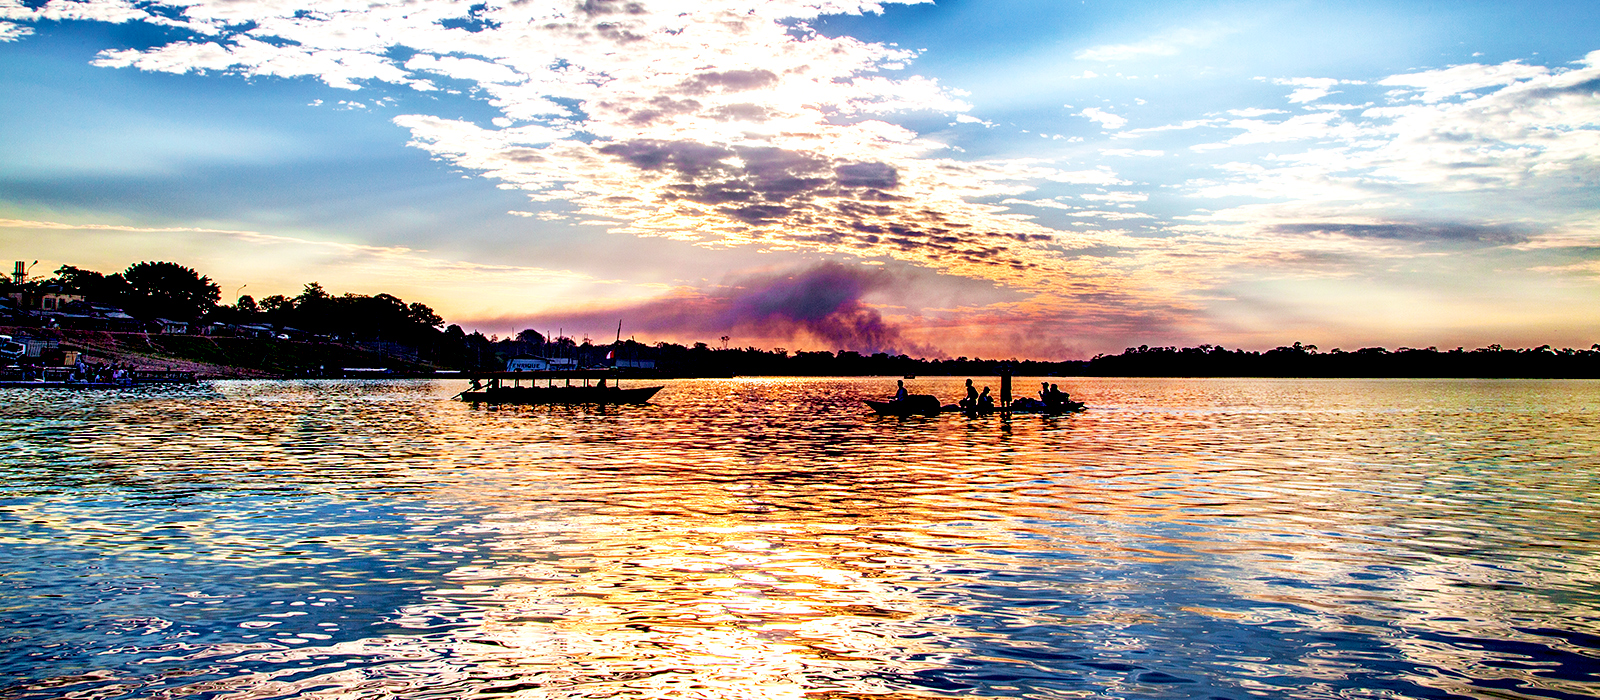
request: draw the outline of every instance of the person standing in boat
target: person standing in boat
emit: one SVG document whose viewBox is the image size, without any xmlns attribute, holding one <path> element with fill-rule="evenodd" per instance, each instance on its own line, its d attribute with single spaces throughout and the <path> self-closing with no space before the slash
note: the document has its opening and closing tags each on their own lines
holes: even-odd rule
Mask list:
<svg viewBox="0 0 1600 700">
<path fill-rule="evenodd" d="M 897 389 L 892 400 L 897 402 L 907 400 L 908 392 L 904 385 L 904 380 L 897 380 Z"/>
</svg>

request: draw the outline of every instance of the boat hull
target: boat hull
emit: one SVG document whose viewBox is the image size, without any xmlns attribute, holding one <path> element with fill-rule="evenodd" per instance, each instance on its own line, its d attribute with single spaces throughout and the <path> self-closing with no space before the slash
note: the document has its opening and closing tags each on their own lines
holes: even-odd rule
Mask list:
<svg viewBox="0 0 1600 700">
<path fill-rule="evenodd" d="M 631 388 L 573 386 L 569 387 L 492 387 L 476 391 L 463 392 L 460 396 L 461 400 L 473 403 L 538 405 L 573 404 L 644 404 L 664 387 L 659 386 Z"/>
<path fill-rule="evenodd" d="M 864 400 L 878 415 L 897 416 L 926 415 L 930 416 L 940 414 L 941 406 L 936 397 L 929 395 L 909 395 L 902 401 L 886 401 Z"/>
</svg>

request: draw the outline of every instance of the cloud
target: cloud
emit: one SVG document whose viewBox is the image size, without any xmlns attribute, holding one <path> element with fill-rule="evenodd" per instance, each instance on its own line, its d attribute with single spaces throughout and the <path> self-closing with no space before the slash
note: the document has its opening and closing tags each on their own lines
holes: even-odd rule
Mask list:
<svg viewBox="0 0 1600 700">
<path fill-rule="evenodd" d="M 14 23 L 0 21 L 0 42 L 16 41 L 33 33 L 33 28 L 19 25 Z"/>
<path fill-rule="evenodd" d="M 1081 60 L 1103 62 L 1115 62 L 1164 57 L 1176 55 L 1186 48 L 1207 45 L 1214 37 L 1210 34 L 1186 29 L 1168 33 L 1133 43 L 1099 45 L 1082 50 L 1074 55 L 1074 59 Z"/>
<path fill-rule="evenodd" d="M 1288 99 L 1289 103 L 1304 103 L 1314 101 L 1335 92 L 1332 88 L 1340 84 L 1353 85 L 1365 84 L 1363 81 L 1333 79 L 1329 78 L 1291 78 L 1287 79 L 1275 79 L 1272 83 L 1282 85 L 1299 86 L 1290 95 Z"/>
<path fill-rule="evenodd" d="M 778 84 L 779 78 L 775 73 L 764 69 L 745 70 L 711 71 L 697 74 L 685 81 L 681 89 L 687 94 L 702 95 L 713 91 L 726 92 L 737 92 L 765 88 Z"/>
<path fill-rule="evenodd" d="M 1079 114 L 1090 120 L 1100 124 L 1103 128 L 1114 130 L 1119 129 L 1129 121 L 1125 118 L 1097 108 L 1086 108 Z"/>
<path fill-rule="evenodd" d="M 1089 210 L 1069 213 L 1067 216 L 1083 218 L 1094 218 L 1112 221 L 1118 221 L 1148 219 L 1155 219 L 1152 215 L 1140 212 L 1108 211 Z"/>
<path fill-rule="evenodd" d="M 1526 80 L 1546 77 L 1551 73 L 1547 67 L 1524 65 L 1519 60 L 1496 65 L 1468 64 L 1441 69 L 1391 76 L 1376 83 L 1385 86 L 1398 86 L 1420 90 L 1420 100 L 1429 103 L 1434 103 L 1450 97 L 1485 88 L 1503 86 Z"/>
<path fill-rule="evenodd" d="M 266 0 L 190 4 L 182 20 L 202 37 L 154 47 L 102 52 L 98 65 L 173 72 L 220 71 L 243 75 L 314 76 L 334 86 L 355 89 L 378 82 L 429 90 L 438 76 L 474 83 L 479 94 L 501 112 L 492 130 L 468 121 L 425 114 L 400 115 L 394 122 L 412 131 L 412 144 L 447 162 L 527 192 L 532 201 L 567 200 L 589 221 L 615 219 L 614 232 L 676 238 L 714 245 L 752 245 L 893 257 L 940 269 L 1007 278 L 1053 263 L 1035 244 L 1054 235 L 1035 223 L 995 216 L 972 198 L 1026 191 L 1028 178 L 1082 180 L 1084 176 L 1024 164 L 961 162 L 944 156 L 945 147 L 868 115 L 890 112 L 927 111 L 959 114 L 968 108 L 955 93 L 923 77 L 890 78 L 877 74 L 913 58 L 912 51 L 794 29 L 819 13 L 873 11 L 877 4 L 722 1 L 682 8 L 656 3 L 557 5 L 472 6 L 376 2 L 329 13 L 300 13 Z M 1088 171 L 1096 182 L 1116 179 L 1101 171 Z"/>
<path fill-rule="evenodd" d="M 1387 106 L 1367 108 L 1354 115 L 1325 111 L 1274 121 L 1241 118 L 1227 125 L 1246 132 L 1228 141 L 1232 145 L 1316 140 L 1335 144 L 1330 147 L 1276 157 L 1302 173 L 1317 170 L 1328 176 L 1336 174 L 1374 186 L 1415 185 L 1446 191 L 1518 188 L 1538 179 L 1593 177 L 1600 169 L 1600 54 L 1597 50 L 1571 69 L 1535 69 L 1512 62 L 1495 67 L 1469 66 L 1385 78 L 1379 84 L 1416 86 L 1421 89 Z M 1279 168 L 1262 168 L 1258 181 L 1288 172 Z M 1497 85 L 1498 89 L 1481 94 L 1458 92 Z M 1460 99 L 1445 100 L 1448 93 Z"/>
<path fill-rule="evenodd" d="M 252 231 L 190 227 L 141 227 L 113 224 L 73 224 L 48 221 L 9 219 L 0 219 L 0 227 L 9 228 L 52 230 L 73 230 L 141 233 L 212 233 L 245 238 L 268 236 Z"/>
<path fill-rule="evenodd" d="M 1240 109 L 1228 110 L 1228 114 L 1241 117 L 1250 118 L 1279 114 L 1286 114 L 1285 110 L 1256 108 L 1249 108 L 1245 109 Z"/>
<path fill-rule="evenodd" d="M 1108 193 L 1087 193 L 1080 195 L 1081 199 L 1092 201 L 1100 201 L 1120 203 L 1137 202 L 1147 201 L 1148 195 L 1142 193 L 1126 192 L 1110 192 Z"/>
<path fill-rule="evenodd" d="M 1414 86 L 1418 89 L 1391 93 L 1386 105 L 1344 110 L 1322 110 L 1282 117 L 1250 111 L 1255 117 L 1230 120 L 1216 127 L 1242 132 L 1224 142 L 1189 146 L 1195 152 L 1262 144 L 1305 144 L 1303 151 L 1284 146 L 1270 155 L 1216 165 L 1219 177 L 1193 179 L 1186 186 L 1202 197 L 1252 197 L 1307 202 L 1343 201 L 1366 208 L 1389 207 L 1397 213 L 1426 197 L 1472 192 L 1524 207 L 1532 192 L 1539 192 L 1546 210 L 1525 210 L 1526 216 L 1551 216 L 1548 207 L 1559 201 L 1571 209 L 1588 206 L 1577 193 L 1600 172 L 1600 52 L 1593 52 L 1571 68 L 1533 68 L 1512 62 L 1495 67 L 1471 66 L 1387 77 L 1378 84 Z"/>
<path fill-rule="evenodd" d="M 1110 149 L 1101 149 L 1101 155 L 1117 157 L 1156 157 L 1164 155 L 1164 151 L 1158 150 Z"/>
<path fill-rule="evenodd" d="M 1074 55 L 1075 59 L 1088 61 L 1109 62 L 1132 60 L 1149 57 L 1162 57 L 1175 55 L 1180 52 L 1180 47 L 1164 41 L 1153 40 L 1145 42 L 1128 44 L 1102 45 L 1083 50 Z"/>
<path fill-rule="evenodd" d="M 1520 243 L 1528 239 L 1528 235 L 1518 228 L 1510 225 L 1454 222 L 1400 222 L 1366 223 L 1318 222 L 1314 223 L 1279 223 L 1266 228 L 1268 232 L 1298 235 L 1335 235 L 1358 239 L 1372 239 L 1427 242 L 1431 241 L 1483 243 L 1493 245 Z"/>
<path fill-rule="evenodd" d="M 1224 124 L 1228 120 L 1212 118 L 1186 120 L 1178 124 L 1121 131 L 1112 137 L 1120 139 L 1133 138 L 1154 133 L 1189 130 L 1201 127 L 1212 127 Z M 1279 113 L 1283 112 L 1274 110 L 1264 110 L 1263 114 Z"/>
<path fill-rule="evenodd" d="M 500 325 L 596 327 L 610 324 L 621 318 L 628 327 L 652 334 L 709 338 L 724 335 L 789 344 L 796 342 L 825 348 L 933 357 L 943 355 L 935 348 L 906 339 L 900 326 L 886 321 L 880 312 L 864 303 L 863 297 L 901 284 L 895 275 L 881 268 L 828 262 L 784 273 L 749 275 L 708 290 L 680 289 L 659 298 L 632 304 L 591 308 L 575 313 L 558 311 L 519 319 L 497 319 L 491 322 Z"/>
<path fill-rule="evenodd" d="M 436 73 L 450 78 L 482 83 L 513 84 L 522 82 L 527 78 L 520 73 L 505 66 L 481 60 L 448 56 L 435 56 L 424 54 L 418 54 L 407 61 L 403 66 L 409 70 Z"/>
</svg>

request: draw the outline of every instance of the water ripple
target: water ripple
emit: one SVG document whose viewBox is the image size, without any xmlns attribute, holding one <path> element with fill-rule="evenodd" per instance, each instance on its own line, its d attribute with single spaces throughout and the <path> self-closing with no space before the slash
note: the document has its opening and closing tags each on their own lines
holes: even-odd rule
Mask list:
<svg viewBox="0 0 1600 700">
<path fill-rule="evenodd" d="M 892 379 L 741 379 L 672 381 L 649 407 L 478 407 L 450 401 L 456 382 L 228 382 L 112 393 L 1 391 L 0 624 L 0 697 L 406 698 L 517 697 L 847 698 L 1020 697 L 1593 697 L 1600 688 L 1600 488 L 1600 382 L 1070 379 L 1065 385 L 1094 410 L 1073 416 L 883 418 L 867 415 L 858 400 L 890 393 Z M 913 381 L 916 390 L 956 396 L 960 379 Z"/>
</svg>

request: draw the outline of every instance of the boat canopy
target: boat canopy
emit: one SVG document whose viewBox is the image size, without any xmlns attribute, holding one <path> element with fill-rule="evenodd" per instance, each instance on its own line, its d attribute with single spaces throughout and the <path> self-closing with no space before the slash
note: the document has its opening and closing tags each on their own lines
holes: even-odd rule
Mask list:
<svg viewBox="0 0 1600 700">
<path fill-rule="evenodd" d="M 591 369 L 551 370 L 509 371 L 474 372 L 464 372 L 464 376 L 475 379 L 589 379 L 612 378 L 619 376 L 619 372 L 611 368 L 595 368 Z"/>
</svg>

